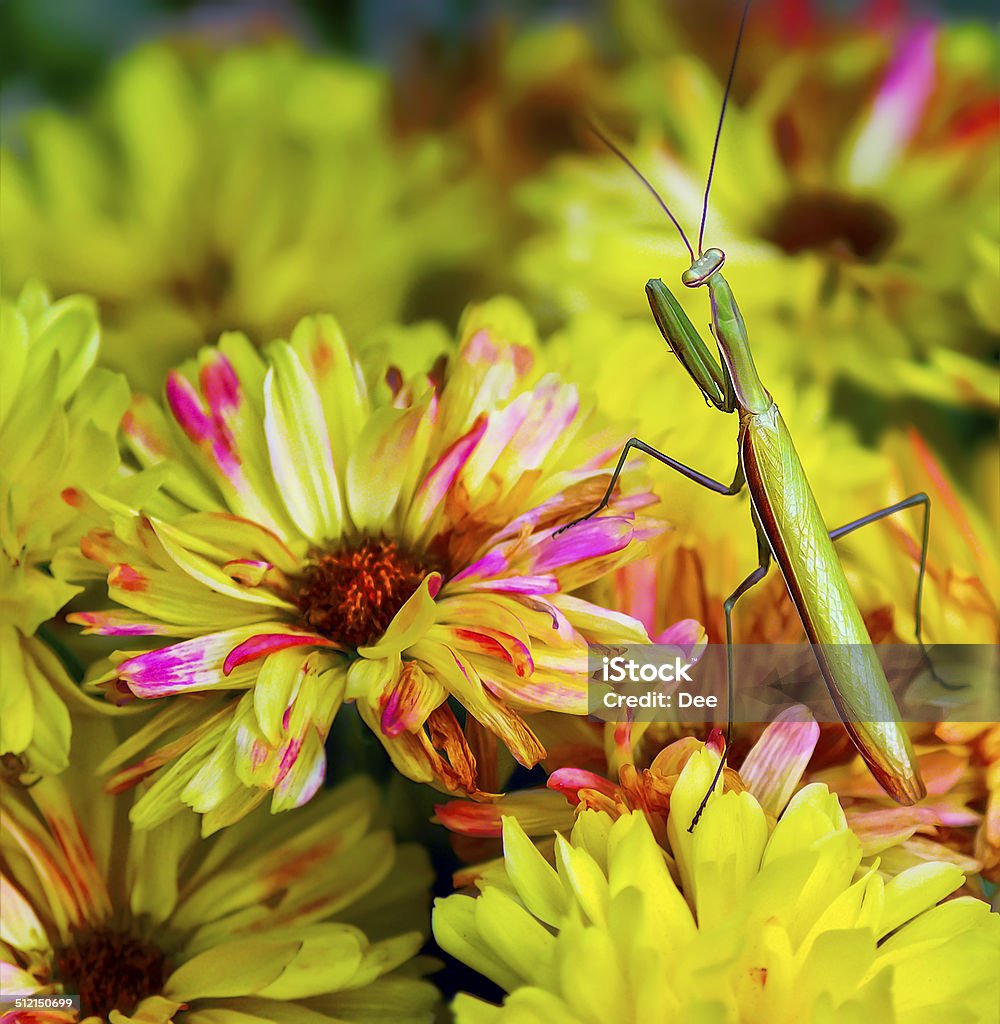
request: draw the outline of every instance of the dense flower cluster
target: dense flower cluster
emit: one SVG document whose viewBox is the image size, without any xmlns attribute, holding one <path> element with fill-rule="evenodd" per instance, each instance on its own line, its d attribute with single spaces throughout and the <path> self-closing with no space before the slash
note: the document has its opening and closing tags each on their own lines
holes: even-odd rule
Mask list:
<svg viewBox="0 0 1000 1024">
<path fill-rule="evenodd" d="M 723 603 L 759 558 L 751 496 L 720 496 L 622 446 L 633 435 L 713 478 L 731 480 L 744 418 L 706 406 L 645 310 L 642 282 L 684 270 L 677 238 L 632 173 L 584 130 L 588 117 L 633 156 L 691 235 L 697 227 L 740 4 L 610 0 L 597 19 L 528 17 L 501 29 L 486 13 L 399 11 L 385 71 L 342 53 L 373 29 L 362 9 L 337 56 L 318 51 L 323 27 L 347 21 L 318 5 L 281 4 L 281 13 L 153 4 L 178 30 L 113 59 L 92 95 L 11 115 L 33 91 L 32 46 L 65 56 L 59 29 L 28 38 L 56 7 L 15 3 L 18 66 L 4 74 L 0 255 L 0 487 L 0 1024 L 430 1024 L 452 1013 L 460 1024 L 996 1021 L 1000 862 L 1000 726 L 967 713 L 967 693 L 989 709 L 1000 629 L 998 288 L 996 38 L 985 26 L 911 17 L 903 4 L 873 4 L 845 19 L 803 0 L 753 10 L 728 102 L 704 239 L 722 246 L 762 379 L 781 409 L 829 528 L 924 492 L 931 500 L 929 530 L 915 507 L 839 538 L 836 548 L 872 642 L 980 645 L 950 689 L 926 672 L 909 683 L 926 721 L 906 726 L 928 795 L 901 807 L 880 789 L 846 729 L 794 704 L 770 724 L 702 722 L 598 721 L 593 659 L 628 644 L 668 644 L 691 663 L 725 636 Z M 804 630 L 781 573 L 774 571 L 736 606 L 737 643 L 796 643 Z M 676 287 L 679 303 L 708 340 L 705 290 Z"/>
<path fill-rule="evenodd" d="M 875 864 L 864 864 L 861 843 L 849 828 L 836 798 L 818 783 L 798 792 L 775 823 L 749 791 L 715 794 L 693 834 L 686 827 L 714 775 L 720 756 L 709 747 L 693 752 L 672 789 L 666 825 L 669 853 L 657 844 L 646 816 L 637 809 L 615 819 L 605 811 L 584 810 L 568 837 L 556 835 L 553 866 L 529 840 L 515 818 L 503 818 L 504 861 L 478 879 L 479 896 L 453 895 L 436 902 L 434 932 L 441 946 L 487 976 L 509 993 L 501 1008 L 461 995 L 454 1005 L 459 1022 L 505 1021 L 592 1024 L 608 1020 L 635 1022 L 701 1021 L 896 1020 L 931 1019 L 947 1011 L 986 1020 L 1000 997 L 997 980 L 985 981 L 1000 950 L 1000 920 L 979 900 L 964 896 L 938 904 L 962 884 L 962 871 L 943 862 L 914 867 L 886 882 Z"/>
</svg>

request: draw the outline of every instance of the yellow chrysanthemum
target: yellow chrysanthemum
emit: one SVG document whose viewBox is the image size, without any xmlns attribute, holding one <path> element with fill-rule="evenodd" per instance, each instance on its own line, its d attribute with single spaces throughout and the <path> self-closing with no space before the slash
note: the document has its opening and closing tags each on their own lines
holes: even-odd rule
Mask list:
<svg viewBox="0 0 1000 1024">
<path fill-rule="evenodd" d="M 59 500 L 60 490 L 70 486 L 110 485 L 120 463 L 114 435 L 128 402 L 128 389 L 122 376 L 94 367 L 101 336 L 92 300 L 78 295 L 54 303 L 39 284 L 26 285 L 16 302 L 4 298 L 0 307 L 0 447 L 4 457 L 0 473 L 0 660 L 3 676 L 0 692 L 0 752 L 22 771 L 56 773 L 65 769 L 70 737 L 70 720 L 64 701 L 74 699 L 75 689 L 60 662 L 34 634 L 55 613 L 80 589 L 52 576 L 46 567 L 62 545 L 75 543 L 85 527 L 76 512 Z"/>
<path fill-rule="evenodd" d="M 341 60 L 305 54 L 290 44 L 203 54 L 186 60 L 175 50 L 160 44 L 131 53 L 113 69 L 108 87 L 91 115 L 82 118 L 49 111 L 32 114 L 24 124 L 25 156 L 3 152 L 4 214 L 0 236 L 3 270 L 9 285 L 41 273 L 58 292 L 83 290 L 97 297 L 106 331 L 106 361 L 146 389 L 159 389 L 165 372 L 223 330 L 242 328 L 258 345 L 287 334 L 301 315 L 334 308 L 354 337 L 363 338 L 372 328 L 395 318 L 419 278 L 458 265 L 483 245 L 488 218 L 468 178 L 454 182 L 444 145 L 428 137 L 404 143 L 392 139 L 386 82 L 375 70 Z"/>
<path fill-rule="evenodd" d="M 1000 954 L 1000 920 L 980 901 L 966 896 L 937 905 L 963 882 L 962 872 L 950 864 L 926 864 L 885 881 L 876 864 L 863 864 L 860 840 L 849 830 L 838 802 L 823 786 L 811 785 L 797 794 L 775 824 L 749 792 L 715 793 L 693 834 L 686 829 L 718 766 L 718 754 L 706 747 L 693 755 L 672 790 L 667 828 L 671 854 L 659 847 L 642 812 L 626 813 L 616 821 L 598 810 L 581 813 L 569 838 L 556 836 L 554 869 L 511 817 L 503 820 L 504 865 L 479 879 L 480 896 L 454 895 L 436 902 L 433 923 L 438 944 L 508 991 L 502 1008 L 460 995 L 454 1005 L 459 1024 L 499 1021 L 545 1024 L 708 1022 L 892 1021 L 989 1020 L 1000 998 L 1000 985 L 989 966 Z"/>
<path fill-rule="evenodd" d="M 11 1024 L 236 1024 L 328 1024 L 382 1020 L 405 1024 L 429 1024 L 437 997 L 434 988 L 419 978 L 425 967 L 413 959 L 421 945 L 430 872 L 423 852 L 412 846 L 396 847 L 389 832 L 372 826 L 378 799 L 374 786 L 359 778 L 323 794 L 308 808 L 293 814 L 280 838 L 269 829 L 270 817 L 258 813 L 217 839 L 199 842 L 196 818 L 188 813 L 149 833 L 130 830 L 125 816 L 132 797 L 103 795 L 92 768 L 111 738 L 80 718 L 73 723 L 88 740 L 74 747 L 73 771 L 26 788 L 1 783 L 4 825 L 0 840 L 0 881 L 2 885 L 0 969 L 4 997 L 77 995 L 80 1011 L 6 1006 L 3 1019 Z"/>
<path fill-rule="evenodd" d="M 242 336 L 230 335 L 167 381 L 167 415 L 149 401 L 134 404 L 123 428 L 139 461 L 169 476 L 164 495 L 146 513 L 98 498 L 110 515 L 76 489 L 66 495 L 103 523 L 80 543 L 85 558 L 64 559 L 62 571 L 106 578 L 114 608 L 70 616 L 93 632 L 116 636 L 165 638 L 153 650 L 122 652 L 99 682 L 116 699 L 158 701 L 159 713 L 113 760 L 117 768 L 152 744 L 155 749 L 111 781 L 123 786 L 155 771 L 153 784 L 132 811 L 135 823 L 149 827 L 188 804 L 204 814 L 208 831 L 236 820 L 273 792 L 273 810 L 300 805 L 316 793 L 325 771 L 324 739 L 343 701 L 352 702 L 404 775 L 475 795 L 478 758 L 450 704 L 452 699 L 528 767 L 546 753 L 523 716 L 546 710 L 587 714 L 587 643 L 644 642 L 647 634 L 637 622 L 570 594 L 644 551 L 643 539 L 660 528 L 636 514 L 652 497 L 627 489 L 616 497 L 611 512 L 556 537 L 553 531 L 593 508 L 604 492 L 622 437 L 593 417 L 590 402 L 553 374 L 532 375 L 530 350 L 505 340 L 523 321 L 502 304 L 473 311 L 465 320 L 463 345 L 451 360 L 407 382 L 392 369 L 380 398 L 373 400 L 334 320 L 322 317 L 301 322 L 291 339 L 258 354 Z"/>
</svg>

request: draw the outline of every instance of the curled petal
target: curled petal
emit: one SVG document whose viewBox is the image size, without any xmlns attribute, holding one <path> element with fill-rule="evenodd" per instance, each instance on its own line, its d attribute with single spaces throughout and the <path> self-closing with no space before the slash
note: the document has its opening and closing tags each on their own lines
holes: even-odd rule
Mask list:
<svg viewBox="0 0 1000 1024">
<path fill-rule="evenodd" d="M 281 633 L 258 633 L 239 644 L 228 653 L 223 664 L 224 675 L 230 675 L 234 669 L 246 663 L 266 656 L 274 652 L 297 646 L 323 647 L 338 650 L 344 650 L 342 646 L 331 639 L 310 633 L 301 633 L 288 631 Z"/>
<path fill-rule="evenodd" d="M 562 793 L 571 804 L 578 804 L 580 799 L 578 794 L 580 790 L 589 789 L 612 798 L 616 796 L 618 787 L 607 779 L 592 772 L 581 769 L 571 768 L 562 768 L 552 773 L 546 783 L 547 787 Z"/>
<path fill-rule="evenodd" d="M 416 661 L 404 661 L 399 678 L 386 699 L 380 721 L 381 730 L 389 737 L 395 737 L 404 731 L 414 732 L 422 727 L 430 714 L 447 699 L 447 691 L 429 674 L 424 671 Z"/>
</svg>

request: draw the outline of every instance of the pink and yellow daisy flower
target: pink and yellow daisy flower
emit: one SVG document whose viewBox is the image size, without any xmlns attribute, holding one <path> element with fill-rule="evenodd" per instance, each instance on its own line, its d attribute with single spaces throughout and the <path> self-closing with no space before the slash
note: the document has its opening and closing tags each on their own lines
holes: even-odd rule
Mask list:
<svg viewBox="0 0 1000 1024">
<path fill-rule="evenodd" d="M 593 508 L 604 493 L 622 437 L 597 423 L 587 399 L 553 375 L 533 376 L 531 350 L 504 340 L 503 320 L 487 307 L 467 316 L 460 350 L 430 374 L 407 381 L 390 369 L 382 398 L 373 401 L 333 319 L 311 318 L 261 356 L 241 335 L 229 335 L 167 381 L 167 412 L 148 401 L 134 403 L 124 431 L 139 462 L 165 475 L 164 494 L 144 512 L 72 491 L 65 496 L 107 522 L 82 540 L 83 559 L 63 569 L 106 575 L 113 608 L 72 616 L 92 633 L 170 638 L 149 650 L 121 654 L 97 684 L 120 699 L 160 701 L 160 711 L 108 764 L 115 789 L 151 775 L 152 784 L 133 809 L 133 822 L 150 827 L 187 805 L 205 815 L 208 832 L 238 819 L 272 792 L 274 811 L 306 803 L 323 782 L 326 734 L 342 703 L 352 701 L 400 770 L 409 778 L 476 795 L 477 759 L 453 706 L 504 742 L 519 763 L 533 766 L 546 752 L 523 716 L 546 710 L 586 714 L 587 643 L 645 642 L 642 624 L 571 595 L 573 591 L 641 554 L 654 525 L 635 514 L 653 498 L 635 490 L 617 495 L 612 510 L 554 538 L 554 530 Z"/>
</svg>

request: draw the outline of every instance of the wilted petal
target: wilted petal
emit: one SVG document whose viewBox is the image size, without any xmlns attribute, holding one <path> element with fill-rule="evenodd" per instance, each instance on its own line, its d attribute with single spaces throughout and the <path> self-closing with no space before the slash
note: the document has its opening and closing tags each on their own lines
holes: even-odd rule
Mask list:
<svg viewBox="0 0 1000 1024">
<path fill-rule="evenodd" d="M 380 720 L 381 729 L 388 737 L 395 737 L 404 731 L 412 732 L 422 728 L 429 715 L 447 699 L 447 692 L 434 677 L 425 672 L 417 662 L 404 661 L 400 675 L 385 701 Z"/>
</svg>

